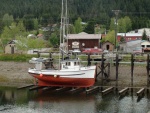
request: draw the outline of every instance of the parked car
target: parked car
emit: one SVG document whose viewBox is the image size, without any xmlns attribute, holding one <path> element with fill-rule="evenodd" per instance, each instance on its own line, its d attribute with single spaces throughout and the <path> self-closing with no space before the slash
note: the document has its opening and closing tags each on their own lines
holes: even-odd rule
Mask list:
<svg viewBox="0 0 150 113">
<path fill-rule="evenodd" d="M 137 54 L 137 55 L 141 54 L 142 56 L 143 52 L 143 48 L 141 47 L 137 47 L 133 49 L 133 54 Z"/>
<path fill-rule="evenodd" d="M 98 48 L 87 48 L 83 50 L 82 53 L 89 54 L 97 54 L 102 53 L 102 49 Z"/>
</svg>

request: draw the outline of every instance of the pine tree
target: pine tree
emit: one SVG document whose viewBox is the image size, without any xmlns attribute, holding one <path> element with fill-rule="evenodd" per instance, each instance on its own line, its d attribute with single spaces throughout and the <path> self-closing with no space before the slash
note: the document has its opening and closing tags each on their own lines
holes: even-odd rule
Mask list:
<svg viewBox="0 0 150 113">
<path fill-rule="evenodd" d="M 144 30 L 142 37 L 142 40 L 147 40 L 147 37 L 145 29 Z"/>
</svg>

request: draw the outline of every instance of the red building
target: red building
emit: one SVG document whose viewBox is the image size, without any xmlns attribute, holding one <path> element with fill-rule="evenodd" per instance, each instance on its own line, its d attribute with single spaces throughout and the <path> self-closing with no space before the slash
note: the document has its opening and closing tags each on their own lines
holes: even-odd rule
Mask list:
<svg viewBox="0 0 150 113">
<path fill-rule="evenodd" d="M 142 33 L 118 33 L 117 35 L 117 39 L 119 43 L 122 39 L 120 38 L 123 38 L 125 42 L 131 41 L 134 40 L 141 40 L 142 38 Z"/>
<path fill-rule="evenodd" d="M 67 35 L 68 43 L 68 50 L 80 49 L 79 50 L 81 51 L 87 48 L 100 48 L 100 44 L 101 34 L 88 34 L 84 32 L 77 34 L 69 34 Z"/>
</svg>

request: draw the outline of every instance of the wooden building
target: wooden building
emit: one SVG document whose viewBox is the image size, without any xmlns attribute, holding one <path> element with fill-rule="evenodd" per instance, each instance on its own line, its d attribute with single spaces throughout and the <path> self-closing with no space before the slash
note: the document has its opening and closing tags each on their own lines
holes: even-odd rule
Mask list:
<svg viewBox="0 0 150 113">
<path fill-rule="evenodd" d="M 112 50 L 114 50 L 114 46 L 111 42 L 107 41 L 103 43 L 102 46 L 102 50 L 114 51 Z"/>
<path fill-rule="evenodd" d="M 87 48 L 100 48 L 100 44 L 101 34 L 88 34 L 84 32 L 77 34 L 69 34 L 67 35 L 68 45 L 68 50 L 73 50 L 77 49 L 81 51 Z"/>
<path fill-rule="evenodd" d="M 21 54 L 22 53 L 26 53 L 26 51 L 20 50 L 17 48 L 16 44 L 19 44 L 19 41 L 17 40 L 12 40 L 9 42 L 8 43 L 5 47 L 5 54 L 13 54 L 17 53 Z M 21 42 L 20 43 L 21 45 Z"/>
<path fill-rule="evenodd" d="M 5 47 L 5 53 L 8 54 L 12 54 L 16 53 L 16 40 L 13 40 L 9 42 Z"/>
</svg>

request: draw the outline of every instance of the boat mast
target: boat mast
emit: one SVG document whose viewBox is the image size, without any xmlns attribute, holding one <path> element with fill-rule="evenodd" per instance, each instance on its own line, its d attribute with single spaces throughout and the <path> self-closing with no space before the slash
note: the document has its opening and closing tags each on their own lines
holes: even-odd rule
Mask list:
<svg viewBox="0 0 150 113">
<path fill-rule="evenodd" d="M 68 14 L 68 9 L 67 8 L 68 4 L 67 0 L 66 1 L 66 17 L 65 15 L 66 19 L 66 44 L 67 42 L 66 49 L 67 54 L 68 52 L 68 37 L 67 39 L 68 33 L 68 27 L 69 23 Z"/>
<path fill-rule="evenodd" d="M 68 23 L 67 12 L 68 14 L 67 9 L 67 0 L 62 0 L 62 6 L 61 19 L 60 34 L 60 50 L 61 48 L 60 52 L 62 52 L 62 60 L 64 60 L 64 53 L 68 53 L 68 49 L 67 45 L 65 45 L 66 40 L 68 32 Z M 67 43 L 68 45 L 68 40 Z"/>
</svg>

